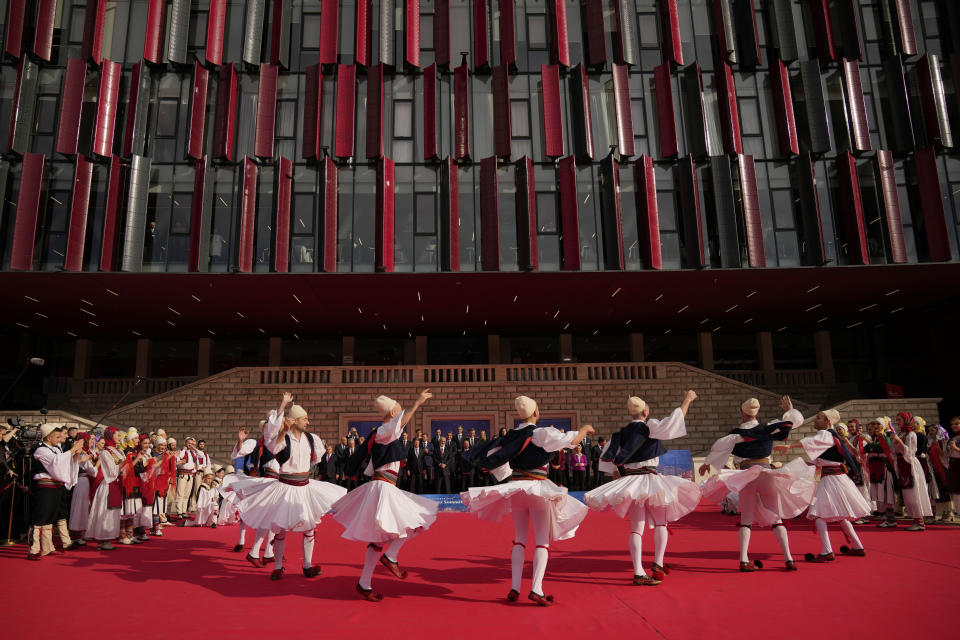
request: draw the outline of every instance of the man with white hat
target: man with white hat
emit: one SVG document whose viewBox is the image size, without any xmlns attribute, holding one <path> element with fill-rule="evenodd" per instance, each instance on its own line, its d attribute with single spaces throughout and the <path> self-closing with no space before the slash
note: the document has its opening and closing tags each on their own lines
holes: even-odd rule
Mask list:
<svg viewBox="0 0 960 640">
<path fill-rule="evenodd" d="M 835 409 L 821 411 L 813 418 L 817 434 L 788 445 L 779 445 L 775 448 L 778 453 L 785 453 L 792 449 L 801 448 L 820 470 L 822 476 L 806 517 L 814 520 L 816 529 L 821 541 L 821 553 L 817 556 L 808 553 L 805 557 L 808 562 L 830 562 L 835 558 L 827 529 L 827 522 L 839 522 L 844 534 L 853 547 L 842 545 L 839 550 L 845 555 L 866 556 L 863 546 L 850 521 L 867 517 L 871 511 L 870 506 L 847 473 L 851 469 L 859 479 L 862 472 L 856 454 L 845 440 L 834 431 L 840 420 L 840 413 Z"/>
<path fill-rule="evenodd" d="M 43 556 L 56 552 L 53 546 L 53 524 L 57 521 L 65 491 L 77 483 L 80 463 L 90 458 L 82 452 L 83 440 L 76 439 L 69 451 L 63 451 L 58 447 L 64 436 L 61 426 L 53 423 L 45 423 L 40 428 L 42 442 L 32 456 L 42 465 L 42 470 L 33 476 L 33 494 L 31 506 L 31 516 L 30 547 L 27 560 L 38 560 Z M 71 545 L 70 537 L 61 530 L 60 534 L 64 549 L 69 549 Z"/>
<path fill-rule="evenodd" d="M 193 492 L 197 471 L 202 468 L 201 457 L 196 448 L 196 439 L 189 435 L 185 440 L 185 447 L 179 453 L 176 460 L 177 469 L 176 504 L 178 517 L 185 517 L 193 501 Z"/>
<path fill-rule="evenodd" d="M 711 466 L 720 469 L 720 473 L 710 478 L 704 486 L 704 495 L 709 501 L 720 502 L 731 490 L 739 493 L 740 522 L 739 526 L 740 560 L 740 572 L 752 572 L 763 567 L 759 561 L 749 562 L 748 551 L 752 526 L 772 526 L 775 536 L 783 551 L 786 570 L 795 572 L 797 568 L 790 551 L 786 527 L 782 520 L 798 516 L 809 506 L 815 487 L 805 463 L 799 459 L 781 469 L 772 470 L 770 457 L 775 440 L 787 440 L 792 428 L 801 426 L 804 420 L 802 414 L 794 408 L 789 396 L 782 396 L 780 406 L 783 413 L 781 420 L 762 425 L 757 420 L 760 404 L 756 398 L 751 398 L 742 403 L 740 410 L 741 424 L 715 443 L 699 470 L 701 474 L 707 473 Z M 732 453 L 737 470 L 724 469 Z"/>
</svg>

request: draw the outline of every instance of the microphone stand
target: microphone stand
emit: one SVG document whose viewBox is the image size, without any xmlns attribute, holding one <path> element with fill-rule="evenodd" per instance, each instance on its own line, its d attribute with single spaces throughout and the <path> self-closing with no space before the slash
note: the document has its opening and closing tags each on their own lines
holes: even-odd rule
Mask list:
<svg viewBox="0 0 960 640">
<path fill-rule="evenodd" d="M 115 402 L 93 427 L 89 430 L 92 431 L 98 427 L 136 388 L 143 380 L 144 378 L 140 376 L 137 376 L 134 384 L 120 399 Z"/>
</svg>

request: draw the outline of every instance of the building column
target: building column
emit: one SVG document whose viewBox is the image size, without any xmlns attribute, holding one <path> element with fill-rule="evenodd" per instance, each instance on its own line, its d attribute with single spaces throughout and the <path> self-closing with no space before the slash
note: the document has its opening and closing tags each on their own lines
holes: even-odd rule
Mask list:
<svg viewBox="0 0 960 640">
<path fill-rule="evenodd" d="M 559 337 L 559 342 L 560 358 L 561 362 L 573 362 L 573 353 L 572 334 L 566 333 L 562 333 Z"/>
<path fill-rule="evenodd" d="M 415 338 L 415 365 L 426 365 L 428 359 L 427 340 L 427 336 L 416 335 Z"/>
<path fill-rule="evenodd" d="M 210 376 L 212 358 L 213 342 L 212 338 L 199 338 L 198 345 L 197 376 L 201 378 Z"/>
<path fill-rule="evenodd" d="M 824 372 L 824 382 L 831 385 L 835 380 L 835 374 L 832 350 L 831 340 L 829 331 L 822 330 L 814 332 L 814 341 L 816 356 L 817 367 Z"/>
<path fill-rule="evenodd" d="M 697 336 L 699 356 L 700 368 L 707 370 L 714 370 L 714 355 L 711 332 L 699 332 Z"/>
<path fill-rule="evenodd" d="M 501 364 L 501 340 L 499 334 L 488 334 L 488 364 Z"/>
<path fill-rule="evenodd" d="M 136 351 L 135 376 L 145 378 L 151 376 L 152 341 L 146 338 L 139 338 L 137 341 Z"/>
<path fill-rule="evenodd" d="M 355 338 L 354 336 L 342 336 L 342 364 L 345 366 L 351 366 L 354 364 Z"/>
<path fill-rule="evenodd" d="M 282 337 L 277 336 L 269 337 L 268 358 L 268 366 L 273 367 L 281 366 L 282 362 L 283 341 Z"/>
<path fill-rule="evenodd" d="M 757 343 L 758 361 L 759 369 L 763 371 L 775 371 L 775 362 L 772 335 L 770 331 L 761 331 L 756 334 Z"/>
<path fill-rule="evenodd" d="M 74 367 L 73 373 L 71 394 L 82 394 L 83 390 L 83 381 L 90 376 L 92 357 L 92 341 L 88 339 L 76 339 L 75 344 Z"/>
<path fill-rule="evenodd" d="M 644 362 L 645 360 L 644 338 L 642 333 L 630 333 L 630 360 L 633 362 Z"/>
</svg>

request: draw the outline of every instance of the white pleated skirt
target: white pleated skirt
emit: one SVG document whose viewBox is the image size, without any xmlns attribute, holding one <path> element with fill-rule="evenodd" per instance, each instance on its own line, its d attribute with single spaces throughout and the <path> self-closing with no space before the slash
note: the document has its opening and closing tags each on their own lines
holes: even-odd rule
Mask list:
<svg viewBox="0 0 960 640">
<path fill-rule="evenodd" d="M 433 500 L 401 490 L 389 482 L 371 479 L 345 495 L 334 504 L 331 509 L 334 519 L 344 527 L 343 537 L 349 540 L 379 544 L 386 543 L 399 538 L 408 538 L 430 527 L 436 519 L 438 506 Z"/>
<path fill-rule="evenodd" d="M 288 485 L 271 478 L 249 478 L 234 482 L 231 486 L 240 497 L 237 507 L 245 524 L 253 529 L 267 529 L 275 533 L 312 531 L 318 524 L 334 503 L 346 493 L 345 489 L 336 485 L 311 479 L 308 484 L 301 486 Z"/>
<path fill-rule="evenodd" d="M 633 506 L 639 504 L 648 509 L 664 510 L 667 522 L 675 522 L 694 510 L 699 503 L 702 495 L 701 488 L 693 482 L 680 477 L 655 474 L 638 474 L 625 476 L 600 486 L 586 493 L 584 497 L 588 506 L 597 511 L 613 510 L 621 519 L 627 517 Z"/>
<path fill-rule="evenodd" d="M 817 485 L 811 478 L 813 471 L 802 459 L 797 458 L 779 469 L 770 469 L 757 465 L 744 470 L 721 469 L 719 473 L 706 481 L 703 486 L 703 497 L 711 502 L 719 503 L 731 492 L 737 492 L 741 498 L 748 492 L 755 493 L 756 503 L 753 522 L 754 526 L 770 526 L 778 521 L 791 519 L 799 515 L 810 506 Z"/>
<path fill-rule="evenodd" d="M 85 538 L 93 540 L 104 541 L 116 539 L 119 535 L 121 508 L 107 509 L 109 486 L 107 482 L 101 482 L 96 492 L 92 503 Z"/>
<path fill-rule="evenodd" d="M 465 505 L 469 507 L 471 513 L 482 519 L 493 521 L 498 521 L 512 512 L 511 503 L 514 496 L 525 496 L 539 498 L 548 504 L 550 516 L 550 541 L 574 538 L 577 529 L 588 513 L 588 507 L 569 495 L 566 488 L 558 486 L 549 480 L 543 480 L 515 480 L 502 484 L 486 487 L 474 487 L 460 494 Z"/>
<path fill-rule="evenodd" d="M 829 522 L 844 520 L 855 520 L 867 517 L 871 512 L 870 504 L 864 497 L 861 491 L 846 474 L 822 476 L 806 516 L 811 519 L 823 519 Z"/>
<path fill-rule="evenodd" d="M 73 491 L 69 516 L 69 528 L 73 531 L 82 532 L 87 529 L 91 507 L 90 492 L 90 478 L 85 473 L 80 475 Z"/>
</svg>

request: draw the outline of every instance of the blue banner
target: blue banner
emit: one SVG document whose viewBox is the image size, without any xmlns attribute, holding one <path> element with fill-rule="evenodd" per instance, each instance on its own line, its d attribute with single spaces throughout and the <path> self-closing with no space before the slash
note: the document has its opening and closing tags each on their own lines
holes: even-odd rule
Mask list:
<svg viewBox="0 0 960 640">
<path fill-rule="evenodd" d="M 442 512 L 468 512 L 467 506 L 463 504 L 462 500 L 459 494 L 423 494 L 422 497 L 430 499 L 438 503 L 438 510 Z"/>
</svg>

